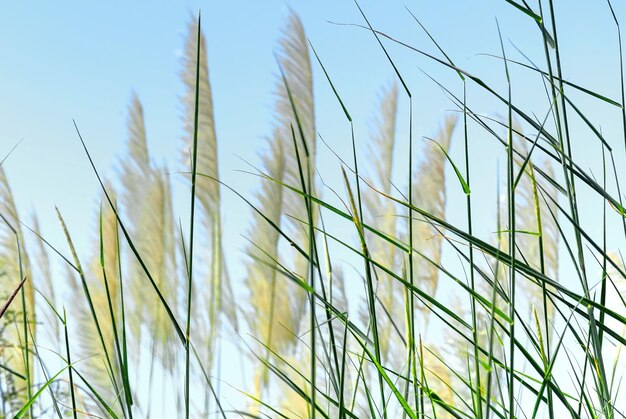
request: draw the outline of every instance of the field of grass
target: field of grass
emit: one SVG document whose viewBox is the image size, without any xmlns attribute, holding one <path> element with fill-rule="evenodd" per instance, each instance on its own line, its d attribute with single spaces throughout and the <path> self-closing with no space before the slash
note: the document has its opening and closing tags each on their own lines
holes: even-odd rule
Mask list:
<svg viewBox="0 0 626 419">
<path fill-rule="evenodd" d="M 101 188 L 94 232 L 65 222 L 62 210 L 56 211 L 66 242 L 61 245 L 46 240 L 35 217 L 29 219 L 16 204 L 3 163 L 12 158 L 13 143 L 0 146 L 0 417 L 83 417 L 480 418 L 626 418 L 626 392 L 621 382 L 626 360 L 621 350 L 626 343 L 626 270 L 621 252 L 626 238 L 626 210 L 621 183 L 626 173 L 626 118 L 621 41 L 617 4 L 601 2 L 618 42 L 614 55 L 618 78 L 609 92 L 571 80 L 561 58 L 558 10 L 552 0 L 506 0 L 510 13 L 527 20 L 537 42 L 534 51 L 519 51 L 495 20 L 493 33 L 501 50 L 483 58 L 502 77 L 494 82 L 465 70 L 430 31 L 438 22 L 423 22 L 410 6 L 406 12 L 427 43 L 414 44 L 377 28 L 373 17 L 356 2 L 348 33 L 366 33 L 392 75 L 371 107 L 370 132 L 355 129 L 351 104 L 332 74 L 338 63 L 328 62 L 293 10 L 287 16 L 275 51 L 276 75 L 272 128 L 259 150 L 260 166 L 243 162 L 237 176 L 253 177 L 258 186 L 254 195 L 237 189 L 221 174 L 207 46 L 199 13 L 188 22 L 181 63 L 183 130 L 180 165 L 158 164 L 149 150 L 142 102 L 134 93 L 127 110 L 127 143 L 115 171 L 96 166 L 80 121 L 74 121 L 75 136 Z M 433 134 L 415 132 L 415 117 L 429 101 L 406 78 L 426 64 L 439 72 L 423 75 L 449 99 L 449 110 L 433 123 Z M 350 153 L 340 154 L 317 128 L 314 82 L 332 95 Z M 225 195 L 234 195 L 247 212 L 244 255 L 225 246 Z M 189 213 L 177 214 L 172 177 L 184 179 Z M 74 244 L 77 235 L 94 237 L 88 260 Z M 517 87 L 517 72 L 531 74 L 537 85 Z M 473 173 L 493 166 L 490 183 L 476 182 Z M 397 51 L 411 54 L 415 65 L 406 67 L 394 59 Z M 594 119 L 598 109 L 610 120 L 609 136 Z M 536 93 L 538 106 L 528 107 L 527 95 Z M 242 264 L 242 276 L 228 271 L 232 264 Z M 440 81 L 451 74 L 455 82 Z"/>
</svg>

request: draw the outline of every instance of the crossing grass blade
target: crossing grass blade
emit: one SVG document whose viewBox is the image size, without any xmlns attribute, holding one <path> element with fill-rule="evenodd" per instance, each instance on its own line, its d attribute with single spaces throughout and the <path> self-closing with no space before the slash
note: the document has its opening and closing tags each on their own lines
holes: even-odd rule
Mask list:
<svg viewBox="0 0 626 419">
<path fill-rule="evenodd" d="M 23 278 L 15 289 L 0 309 L 0 319 L 4 315 L 10 305 L 19 292 L 26 281 L 28 277 L 24 277 L 26 278 Z"/>
</svg>

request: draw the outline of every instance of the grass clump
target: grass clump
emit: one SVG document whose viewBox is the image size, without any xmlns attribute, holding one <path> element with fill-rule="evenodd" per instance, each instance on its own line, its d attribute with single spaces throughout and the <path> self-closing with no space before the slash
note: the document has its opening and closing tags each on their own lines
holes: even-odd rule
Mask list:
<svg viewBox="0 0 626 419">
<path fill-rule="evenodd" d="M 142 103 L 134 93 L 128 109 L 127 150 L 118 163 L 118 176 L 102 177 L 89 154 L 88 139 L 76 132 L 102 188 L 90 260 L 82 261 L 72 240 L 73 229 L 57 211 L 68 249 L 56 249 L 40 233 L 36 218 L 30 228 L 18 212 L 4 170 L 0 165 L 0 302 L 9 301 L 0 316 L 0 407 L 2 416 L 64 416 L 151 417 L 165 413 L 189 417 L 425 417 L 623 417 L 625 408 L 621 379 L 626 274 L 619 250 L 610 248 L 608 237 L 626 238 L 626 223 L 620 185 L 622 140 L 603 135 L 577 103 L 579 96 L 616 111 L 626 140 L 625 99 L 616 100 L 564 79 L 554 4 L 506 2 L 533 23 L 545 63 L 510 60 L 498 26 L 500 48 L 497 63 L 506 83 L 497 87 L 460 67 L 411 11 L 407 12 L 430 41 L 431 53 L 377 29 L 358 3 L 354 15 L 364 21 L 349 30 L 368 32 L 395 79 L 381 90 L 368 137 L 355 128 L 351 106 L 297 14 L 291 10 L 277 45 L 274 120 L 257 168 L 240 176 L 255 176 L 259 187 L 251 197 L 231 186 L 221 175 L 207 52 L 200 16 L 189 21 L 182 63 L 182 163 L 175 174 L 151 156 Z M 433 136 L 416 132 L 416 97 L 403 67 L 396 62 L 392 46 L 450 72 L 460 84 L 448 85 L 428 76 L 447 96 L 455 109 L 444 114 Z M 318 132 L 313 81 L 332 94 L 348 133 L 349 153 L 321 162 L 322 142 L 335 153 Z M 224 246 L 223 196 L 232 192 L 249 208 L 242 279 L 229 274 L 226 260 L 239 257 Z M 540 79 L 545 92 L 543 107 L 531 110 L 515 96 L 513 69 L 531 72 Z M 475 180 L 483 161 L 472 154 L 478 137 L 502 160 L 489 186 Z M 177 214 L 171 177 L 181 176 L 189 187 L 189 215 Z M 497 117 L 477 113 L 468 97 L 470 89 L 495 101 Z M 593 146 L 601 151 L 600 172 L 583 168 L 576 158 Z M 59 294 L 53 260 L 69 273 L 70 299 Z M 237 399 L 223 394 L 236 372 L 248 379 Z M 233 348 L 241 364 L 227 366 L 222 353 Z M 480 190 L 492 193 L 491 203 L 479 201 Z M 584 147 L 577 138 L 581 125 L 586 130 Z M 52 354 L 41 355 L 46 345 Z"/>
</svg>

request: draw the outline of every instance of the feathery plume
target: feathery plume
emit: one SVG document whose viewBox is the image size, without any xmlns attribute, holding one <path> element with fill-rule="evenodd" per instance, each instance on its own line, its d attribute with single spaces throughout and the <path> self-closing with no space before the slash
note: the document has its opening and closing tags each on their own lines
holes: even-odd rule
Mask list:
<svg viewBox="0 0 626 419">
<path fill-rule="evenodd" d="M 33 257 L 36 262 L 37 274 L 34 279 L 37 288 L 52 306 L 56 308 L 57 299 L 55 289 L 53 285 L 53 281 L 48 251 L 43 241 L 37 238 L 35 242 L 34 250 L 35 252 Z M 59 343 L 60 335 L 60 324 L 58 319 L 47 303 L 43 302 L 40 306 L 43 308 L 42 312 L 45 313 L 46 330 L 50 338 L 55 342 Z M 37 236 L 41 236 L 40 224 L 37 216 L 33 212 L 32 220 L 33 230 Z"/>
<path fill-rule="evenodd" d="M 275 224 L 286 230 L 295 243 L 308 252 L 309 248 L 308 228 L 299 222 L 308 218 L 306 207 L 300 195 L 286 191 L 278 182 L 302 189 L 299 164 L 306 182 L 310 179 L 313 185 L 315 149 L 314 109 L 312 87 L 312 74 L 307 41 L 301 21 L 295 13 L 291 12 L 279 43 L 278 62 L 282 77 L 277 81 L 276 104 L 275 110 L 277 118 L 268 152 L 262 156 L 262 163 L 268 177 L 274 180 L 264 179 L 257 197 L 261 213 Z M 255 213 L 250 231 L 251 244 L 246 251 L 252 260 L 248 263 L 246 283 L 250 292 L 251 311 L 246 314 L 252 330 L 266 347 L 264 359 L 268 363 L 272 357 L 270 352 L 283 353 L 293 348 L 304 312 L 304 293 L 302 289 L 290 283 L 283 284 L 284 278 L 277 272 L 278 250 L 281 242 L 278 231 L 262 217 Z M 255 374 L 254 380 L 255 394 L 260 395 L 268 380 L 268 369 L 262 364 Z M 294 252 L 293 268 L 298 275 L 308 279 L 308 261 Z M 294 218 L 283 217 L 284 212 Z"/>
<path fill-rule="evenodd" d="M 249 231 L 250 244 L 246 250 L 251 259 L 248 263 L 245 282 L 250 294 L 251 311 L 246 314 L 249 325 L 261 342 L 267 346 L 265 357 L 269 362 L 270 351 L 281 352 L 287 349 L 294 339 L 293 335 L 298 325 L 294 316 L 300 307 L 292 307 L 289 290 L 281 282 L 285 280 L 277 271 L 279 232 L 256 212 L 253 217 L 253 223 Z M 266 175 L 273 180 L 264 179 L 260 189 L 256 196 L 259 210 L 272 222 L 279 226 L 282 213 L 283 194 L 284 188 L 278 183 L 283 181 L 285 166 L 285 158 L 281 141 L 271 141 L 269 152 L 262 156 L 262 163 L 266 170 Z M 262 388 L 267 384 L 267 369 L 262 367 L 255 374 L 255 390 L 257 395 L 261 395 Z"/>
<path fill-rule="evenodd" d="M 121 208 L 134 241 L 140 245 L 146 240 L 139 228 L 143 221 L 144 204 L 146 200 L 147 191 L 154 175 L 151 166 L 145 126 L 143 107 L 137 94 L 133 92 L 128 110 L 127 121 L 127 151 L 120 164 L 119 175 L 122 189 L 120 202 Z M 128 288 L 136 303 L 130 306 L 126 317 L 133 343 L 137 345 L 134 353 L 139 353 L 144 312 L 146 305 L 144 299 L 145 272 L 132 254 L 128 259 L 125 274 L 127 278 Z"/>
<path fill-rule="evenodd" d="M 554 280 L 558 282 L 558 253 L 559 235 L 556 218 L 558 212 L 555 204 L 550 198 L 544 199 L 544 193 L 553 198 L 557 196 L 555 185 L 547 182 L 541 185 L 544 191 L 540 190 L 538 182 L 541 180 L 536 176 L 533 165 L 529 162 L 526 166 L 516 189 L 516 229 L 524 233 L 516 235 L 516 243 L 523 258 L 530 266 Z M 544 305 L 542 287 L 529 280 L 519 282 L 528 302 L 528 318 L 532 323 L 533 317 L 533 310 L 537 310 L 537 315 L 540 320 L 542 336 L 552 335 L 551 330 L 546 331 L 543 319 L 545 315 L 550 322 L 554 313 L 554 308 L 548 299 Z M 525 139 L 516 133 L 515 138 L 515 147 L 522 155 L 515 160 L 516 166 L 519 171 L 528 155 L 528 150 Z M 547 162 L 542 162 L 539 167 L 549 176 L 553 176 L 552 166 Z M 516 125 L 515 130 L 521 133 L 521 128 Z"/>
<path fill-rule="evenodd" d="M 178 286 L 176 274 L 176 256 L 175 229 L 171 197 L 171 188 L 167 172 L 165 168 L 153 170 L 153 175 L 146 189 L 146 196 L 140 210 L 142 217 L 138 226 L 139 250 L 159 289 L 173 311 L 178 305 Z M 170 371 L 174 368 L 175 356 L 173 345 L 176 345 L 176 336 L 173 332 L 169 320 L 161 306 L 157 302 L 156 297 L 146 299 L 145 292 L 138 288 L 135 297 L 135 304 L 142 304 L 144 308 L 144 324 L 150 331 L 150 335 L 153 347 L 153 355 L 162 361 L 164 367 Z"/>
<path fill-rule="evenodd" d="M 446 156 L 441 149 L 431 142 L 426 142 L 423 151 L 423 155 L 413 176 L 413 188 L 414 205 L 435 216 L 444 219 L 445 215 L 446 194 L 445 181 Z M 417 216 L 413 226 L 414 248 L 431 259 L 435 264 L 439 264 L 441 257 L 441 244 L 442 238 L 439 232 L 423 217 Z M 416 285 L 431 296 L 435 295 L 438 284 L 439 268 L 415 253 L 413 265 L 414 275 Z M 447 152 L 451 143 L 452 135 L 458 119 L 454 114 L 446 117 L 442 126 L 434 139 Z M 426 318 L 428 318 L 428 307 L 422 307 Z"/>
<path fill-rule="evenodd" d="M 20 292 L 24 297 L 24 306 L 19 293 L 0 321 L 0 358 L 6 367 L 26 378 L 21 378 L 9 372 L 4 369 L 0 370 L 0 379 L 5 379 L 5 391 L 12 394 L 11 402 L 18 408 L 28 399 L 30 382 L 33 370 L 33 358 L 31 350 L 31 335 L 23 330 L 26 323 L 31 331 L 35 331 L 34 291 L 28 254 L 24 241 L 21 226 L 18 221 L 18 214 L 12 191 L 5 173 L 4 168 L 0 165 L 0 225 L 0 301 L 6 301 L 11 294 L 24 277 L 28 277 Z"/>
<path fill-rule="evenodd" d="M 370 153 L 370 163 L 374 170 L 373 176 L 369 181 L 378 189 L 389 196 L 392 188 L 391 180 L 393 168 L 393 156 L 397 115 L 398 99 L 398 91 L 397 84 L 395 83 L 383 90 L 375 117 L 373 131 L 369 148 Z M 403 320 L 404 316 L 402 286 L 394 279 L 380 269 L 376 269 L 376 295 L 386 314 L 378 318 L 379 326 L 378 330 L 382 357 L 392 362 L 401 362 L 402 358 L 397 350 L 404 350 L 398 339 L 395 327 L 404 330 Z M 372 190 L 366 190 L 363 196 L 366 211 L 364 216 L 367 223 L 377 230 L 392 237 L 398 237 L 396 207 L 393 201 Z M 372 259 L 396 273 L 399 267 L 399 256 L 397 248 L 372 233 L 367 234 L 368 245 Z M 364 307 L 362 314 L 363 319 L 369 319 L 369 314 Z"/>
<path fill-rule="evenodd" d="M 222 245 L 222 225 L 220 203 L 220 186 L 216 180 L 219 178 L 217 142 L 213 111 L 213 102 L 209 77 L 206 42 L 203 33 L 198 41 L 198 22 L 190 18 L 185 44 L 181 77 L 185 87 L 185 93 L 182 99 L 184 110 L 184 150 L 187 168 L 191 167 L 191 152 L 193 148 L 194 126 L 196 107 L 196 72 L 199 67 L 199 80 L 197 146 L 197 159 L 196 172 L 207 176 L 199 176 L 196 181 L 196 198 L 200 204 L 203 233 L 205 240 L 201 243 L 208 252 L 207 256 L 203 257 L 204 262 L 193 265 L 201 267 L 201 274 L 207 278 L 206 284 L 199 285 L 197 294 L 203 298 L 202 304 L 194 304 L 194 319 L 200 324 L 192 329 L 192 340 L 204 342 L 200 345 L 201 359 L 206 360 L 206 368 L 211 371 L 214 361 L 218 336 L 221 329 L 221 312 L 237 330 L 237 313 L 232 291 L 225 264 Z M 200 63 L 197 62 L 198 42 L 200 42 Z M 197 312 L 202 308 L 206 313 Z"/>
<path fill-rule="evenodd" d="M 306 35 L 301 20 L 295 12 L 291 11 L 281 37 L 277 54 L 279 64 L 284 79 L 278 79 L 276 97 L 276 133 L 283 145 L 285 160 L 284 183 L 298 189 L 302 188 L 299 165 L 296 156 L 296 146 L 305 183 L 311 180 L 311 190 L 306 192 L 315 195 L 314 173 L 316 150 L 316 140 L 312 69 Z M 292 216 L 285 219 L 285 227 L 290 237 L 309 254 L 309 243 L 308 228 L 297 220 L 308 220 L 307 212 L 302 196 L 289 192 L 283 195 L 284 213 Z M 308 278 L 308 261 L 294 251 L 294 271 L 304 278 Z M 295 132 L 295 146 L 293 136 Z"/>
</svg>

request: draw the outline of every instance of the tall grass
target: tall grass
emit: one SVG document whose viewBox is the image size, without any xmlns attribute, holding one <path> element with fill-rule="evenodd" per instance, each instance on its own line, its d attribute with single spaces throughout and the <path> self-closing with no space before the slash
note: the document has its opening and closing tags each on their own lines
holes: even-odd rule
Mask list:
<svg viewBox="0 0 626 419">
<path fill-rule="evenodd" d="M 43 237 L 35 217 L 30 227 L 18 210 L 2 165 L 0 169 L 0 303 L 9 302 L 0 315 L 0 416 L 54 416 L 159 417 L 172 414 L 189 417 L 400 417 L 404 418 L 625 417 L 625 392 L 621 385 L 626 324 L 625 271 L 619 248 L 609 249 L 607 236 L 626 237 L 626 216 L 621 189 L 622 139 L 606 138 L 577 104 L 580 94 L 617 113 L 626 146 L 624 96 L 617 100 L 564 79 L 553 1 L 533 5 L 507 0 L 512 13 L 521 13 L 537 29 L 544 63 L 509 60 L 500 32 L 501 53 L 494 62 L 506 82 L 504 90 L 460 68 L 412 12 L 408 12 L 433 43 L 433 53 L 381 32 L 357 3 L 354 16 L 364 21 L 347 30 L 368 32 L 395 79 L 380 91 L 367 136 L 355 128 L 351 103 L 342 96 L 324 52 L 313 47 L 296 12 L 290 11 L 277 45 L 274 119 L 260 155 L 260 166 L 239 175 L 254 177 L 259 189 L 250 197 L 221 177 L 207 49 L 199 17 L 189 20 L 182 62 L 182 162 L 174 173 L 151 156 L 142 102 L 133 93 L 128 110 L 127 149 L 118 163 L 116 176 L 103 176 L 90 155 L 88 137 L 76 132 L 102 188 L 96 212 L 89 260 L 83 261 L 72 241 L 79 228 L 65 224 L 61 211 L 56 209 L 68 248 L 56 248 Z M 459 77 L 460 85 L 443 85 L 437 77 L 428 77 L 447 95 L 454 109 L 433 122 L 434 134 L 416 132 L 414 106 L 426 99 L 416 97 L 403 75 L 409 71 L 395 62 L 392 45 Z M 350 154 L 320 162 L 313 81 L 317 71 L 324 76 L 314 81 L 334 97 L 349 133 Z M 249 211 L 244 259 L 224 247 L 223 195 L 233 193 Z M 545 87 L 547 109 L 525 109 L 513 93 L 512 67 L 533 73 Z M 479 185 L 470 175 L 484 161 L 469 156 L 479 135 L 502 160 L 492 185 Z M 581 167 L 575 129 L 581 129 L 602 155 L 601 172 Z M 175 213 L 172 175 L 189 182 L 189 214 Z M 496 118 L 477 112 L 468 97 L 468 87 L 499 102 Z M 220 388 L 239 372 L 248 378 L 237 399 L 225 397 Z M 232 278 L 225 266 L 229 257 L 244 265 L 244 278 Z M 494 189 L 493 202 L 476 202 L 474 189 Z M 233 354 L 222 356 L 225 347 L 237 349 L 240 365 L 232 365 Z M 69 281 L 69 297 L 58 292 L 59 281 Z M 324 182 L 335 173 L 341 190 Z M 489 224 L 492 233 L 484 236 L 475 226 Z M 55 262 L 69 274 L 57 279 Z"/>
</svg>

